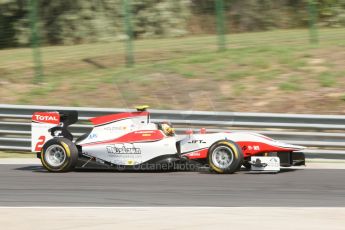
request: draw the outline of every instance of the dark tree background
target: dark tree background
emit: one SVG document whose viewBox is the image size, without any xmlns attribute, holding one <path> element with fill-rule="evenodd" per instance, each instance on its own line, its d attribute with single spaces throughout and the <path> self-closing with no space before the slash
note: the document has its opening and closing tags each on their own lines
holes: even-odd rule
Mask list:
<svg viewBox="0 0 345 230">
<path fill-rule="evenodd" d="M 37 0 L 39 5 L 38 14 L 38 26 L 43 44 L 73 44 L 89 42 L 104 42 L 125 39 L 123 28 L 123 15 L 122 0 Z M 132 0 L 132 20 L 135 38 L 170 37 L 183 36 L 189 34 L 215 33 L 215 0 Z M 258 31 L 279 28 L 298 28 L 307 26 L 308 18 L 306 5 L 309 0 L 224 0 L 228 30 L 232 32 Z M 29 18 L 30 0 L 0 0 L 0 48 L 20 46 L 27 46 L 30 42 L 30 22 Z M 320 26 L 336 27 L 345 26 L 345 0 L 316 0 L 318 11 L 318 21 Z"/>
</svg>

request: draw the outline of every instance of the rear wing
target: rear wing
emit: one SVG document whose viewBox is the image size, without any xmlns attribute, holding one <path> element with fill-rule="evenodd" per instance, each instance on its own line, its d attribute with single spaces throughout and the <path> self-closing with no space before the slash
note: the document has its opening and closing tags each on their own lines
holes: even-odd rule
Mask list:
<svg viewBox="0 0 345 230">
<path fill-rule="evenodd" d="M 44 144 L 49 140 L 55 137 L 63 137 L 73 141 L 73 136 L 67 128 L 78 121 L 78 111 L 54 111 L 52 112 L 35 112 L 32 116 L 31 131 L 31 148 L 32 152 L 40 152 Z"/>
<path fill-rule="evenodd" d="M 49 139 L 53 138 L 50 131 L 48 130 L 60 124 L 60 116 L 59 112 L 36 112 L 32 115 L 31 130 L 31 151 L 34 152 L 40 152 L 43 146 Z"/>
</svg>

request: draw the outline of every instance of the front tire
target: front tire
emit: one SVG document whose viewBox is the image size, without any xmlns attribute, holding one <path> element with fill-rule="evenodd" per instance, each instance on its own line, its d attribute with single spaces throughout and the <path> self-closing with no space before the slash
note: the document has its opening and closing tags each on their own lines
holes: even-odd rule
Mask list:
<svg viewBox="0 0 345 230">
<path fill-rule="evenodd" d="M 41 153 L 41 161 L 44 168 L 51 172 L 65 172 L 73 170 L 76 165 L 78 158 L 78 150 L 76 146 L 73 142 L 68 139 L 64 138 L 55 138 L 46 142 L 43 147 Z"/>
<path fill-rule="evenodd" d="M 243 160 L 243 154 L 241 150 L 238 145 L 234 142 L 227 140 L 223 140 L 225 141 L 220 141 L 213 144 L 209 150 L 208 159 L 209 164 L 212 170 L 218 173 L 223 174 L 229 174 L 234 173 L 234 172 L 239 170 Z"/>
</svg>

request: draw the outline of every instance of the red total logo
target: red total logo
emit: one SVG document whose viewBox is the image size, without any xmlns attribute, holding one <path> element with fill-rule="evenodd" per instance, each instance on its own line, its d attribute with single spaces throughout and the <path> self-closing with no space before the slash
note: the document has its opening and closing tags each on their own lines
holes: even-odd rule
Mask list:
<svg viewBox="0 0 345 230">
<path fill-rule="evenodd" d="M 46 123 L 58 124 L 59 122 L 59 114 L 57 113 L 34 113 L 32 117 L 32 120 L 35 121 Z"/>
</svg>

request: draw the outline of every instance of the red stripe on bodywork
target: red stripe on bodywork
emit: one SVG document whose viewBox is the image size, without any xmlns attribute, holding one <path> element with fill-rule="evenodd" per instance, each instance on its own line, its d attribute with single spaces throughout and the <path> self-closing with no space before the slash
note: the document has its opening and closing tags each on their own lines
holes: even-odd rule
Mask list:
<svg viewBox="0 0 345 230">
<path fill-rule="evenodd" d="M 124 135 L 118 138 L 111 140 L 89 143 L 82 145 L 83 146 L 99 145 L 103 144 L 107 144 L 126 143 L 145 142 L 148 142 L 161 140 L 165 137 L 161 131 L 159 130 L 144 130 L 140 131 L 135 131 Z"/>
<path fill-rule="evenodd" d="M 123 113 L 113 114 L 97 117 L 89 119 L 93 124 L 94 125 L 99 125 L 123 119 L 134 117 L 143 116 L 147 116 L 148 114 L 148 112 L 144 111 L 142 112 L 133 112 Z"/>
<path fill-rule="evenodd" d="M 259 142 L 236 142 L 240 147 L 245 157 L 247 156 L 251 156 L 256 155 L 260 153 L 271 152 L 294 151 L 295 149 L 288 148 L 271 145 L 265 143 Z"/>
<path fill-rule="evenodd" d="M 208 152 L 208 148 L 206 148 L 202 149 L 196 150 L 182 155 L 188 158 L 189 159 L 202 159 L 207 157 Z"/>
</svg>

